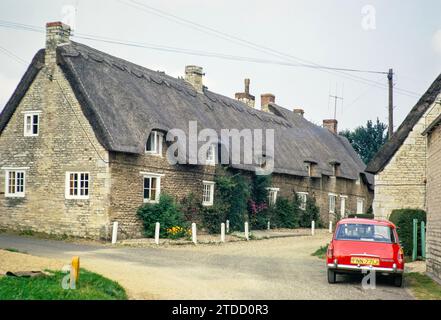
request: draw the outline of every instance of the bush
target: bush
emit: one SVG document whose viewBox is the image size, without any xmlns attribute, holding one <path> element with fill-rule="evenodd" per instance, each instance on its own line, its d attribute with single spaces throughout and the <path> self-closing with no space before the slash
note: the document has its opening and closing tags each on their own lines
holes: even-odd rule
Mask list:
<svg viewBox="0 0 441 320">
<path fill-rule="evenodd" d="M 390 221 L 395 224 L 397 228 L 397 232 L 401 243 L 404 249 L 405 255 L 410 256 L 412 255 L 413 243 L 413 220 L 416 219 L 418 220 L 418 256 L 422 255 L 421 254 L 421 238 L 420 225 L 421 221 L 426 222 L 426 213 L 424 210 L 416 209 L 399 209 L 393 211 L 389 218 Z"/>
<path fill-rule="evenodd" d="M 202 206 L 199 199 L 192 193 L 191 193 L 186 196 L 180 201 L 180 210 L 182 211 L 184 219 L 189 222 L 201 223 L 202 221 Z"/>
<path fill-rule="evenodd" d="M 225 223 L 226 219 L 226 215 L 227 207 L 226 205 L 221 205 L 216 203 L 210 207 L 204 207 L 201 209 L 202 215 L 202 222 L 203 226 L 209 233 L 214 234 L 219 234 L 221 229 L 221 223 Z"/>
<path fill-rule="evenodd" d="M 228 214 L 228 218 L 230 222 L 230 226 L 231 230 L 238 230 L 242 231 L 244 229 L 244 225 L 245 219 L 247 215 L 247 201 L 250 195 L 250 191 L 249 187 L 244 178 L 239 174 L 235 174 L 232 178 L 234 185 L 231 191 L 232 191 L 230 206 L 230 209 Z"/>
<path fill-rule="evenodd" d="M 305 210 L 301 210 L 300 216 L 300 220 L 299 222 L 301 227 L 306 228 L 310 228 L 312 224 L 312 221 L 315 221 L 315 226 L 318 227 L 322 227 L 322 223 L 320 217 L 320 210 L 318 206 L 316 205 L 316 201 L 314 197 L 310 197 L 308 196 L 306 204 L 306 208 Z"/>
<path fill-rule="evenodd" d="M 182 213 L 172 197 L 163 193 L 160 198 L 159 203 L 155 204 L 146 204 L 140 207 L 137 212 L 137 216 L 141 219 L 144 227 L 144 233 L 146 237 L 153 237 L 155 233 L 155 226 L 156 222 L 160 222 L 160 237 L 169 237 L 170 235 L 167 230 L 177 226 L 185 228 L 184 218 Z"/>
<path fill-rule="evenodd" d="M 363 214 L 348 214 L 348 218 L 353 218 L 370 219 L 374 219 L 375 217 L 373 213 L 367 213 Z"/>
<path fill-rule="evenodd" d="M 250 199 L 248 203 L 248 206 L 249 220 L 251 228 L 257 230 L 263 230 L 267 228 L 267 224 L 270 219 L 268 215 L 269 211 L 266 203 L 263 203 L 257 204 L 254 200 Z"/>
<path fill-rule="evenodd" d="M 293 202 L 286 198 L 278 197 L 274 210 L 275 219 L 274 223 L 277 227 L 286 228 L 295 228 L 299 226 L 298 214 L 295 209 Z"/>
</svg>

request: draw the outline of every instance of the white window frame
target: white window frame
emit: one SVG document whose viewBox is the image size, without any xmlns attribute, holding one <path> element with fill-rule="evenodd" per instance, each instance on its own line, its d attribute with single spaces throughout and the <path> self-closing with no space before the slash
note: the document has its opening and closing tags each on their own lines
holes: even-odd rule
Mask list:
<svg viewBox="0 0 441 320">
<path fill-rule="evenodd" d="M 84 171 L 68 171 L 65 175 L 65 198 L 71 200 L 85 200 L 89 199 L 91 191 L 91 177 L 90 172 Z M 77 187 L 73 189 L 77 189 L 77 195 L 71 195 L 70 192 L 70 177 L 72 174 L 77 175 Z M 81 175 L 87 175 L 87 195 L 82 195 L 80 194 L 82 190 L 86 190 L 86 187 L 81 187 Z"/>
<path fill-rule="evenodd" d="M 357 208 L 356 213 L 359 214 L 363 214 L 364 212 L 364 199 L 362 198 L 357 198 Z M 361 203 L 361 209 L 359 205 L 359 204 Z"/>
<path fill-rule="evenodd" d="M 271 206 L 276 204 L 278 193 L 280 190 L 279 188 L 275 188 L 271 187 L 272 188 L 267 188 L 268 192 L 268 204 Z"/>
<path fill-rule="evenodd" d="M 156 130 L 152 130 L 149 137 L 146 142 L 145 147 L 145 153 L 151 155 L 162 156 L 162 155 L 163 133 Z M 147 148 L 147 144 L 150 139 L 151 138 L 152 138 L 153 144 L 153 150 L 148 150 Z"/>
<path fill-rule="evenodd" d="M 332 193 L 329 193 L 328 196 L 329 209 L 329 213 L 335 214 L 336 212 L 336 205 L 337 195 Z M 330 200 L 333 199 L 332 201 Z"/>
<path fill-rule="evenodd" d="M 214 202 L 214 190 L 215 182 L 211 181 L 203 181 L 203 190 L 202 205 L 205 206 L 212 206 Z M 209 191 L 208 197 L 209 195 L 209 199 L 207 201 L 205 192 L 207 187 Z"/>
<path fill-rule="evenodd" d="M 25 111 L 24 113 L 23 111 L 24 117 L 24 126 L 23 130 L 25 138 L 26 137 L 35 137 L 39 135 L 40 129 L 40 117 L 41 111 Z M 37 116 L 37 134 L 33 133 L 33 125 L 34 127 L 33 119 L 34 121 L 34 116 Z M 28 117 L 30 117 L 31 121 L 31 122 L 28 129 Z"/>
<path fill-rule="evenodd" d="M 300 205 L 300 209 L 302 210 L 306 210 L 307 196 L 308 198 L 309 193 L 307 192 L 297 192 L 297 195 L 300 199 L 301 200 Z"/>
<path fill-rule="evenodd" d="M 345 217 L 346 215 L 346 207 L 348 196 L 346 195 L 340 195 L 340 211 L 341 217 Z"/>
<path fill-rule="evenodd" d="M 142 177 L 143 175 L 142 184 L 142 192 L 143 202 L 146 203 L 158 203 L 159 201 L 160 196 L 161 192 L 161 179 L 164 175 L 163 174 L 149 173 L 145 172 L 141 172 Z M 149 188 L 151 193 L 151 184 L 152 178 L 156 178 L 155 195 L 155 199 L 151 201 L 151 194 L 149 198 L 145 198 L 144 196 L 145 188 L 145 179 L 150 179 Z"/>
<path fill-rule="evenodd" d="M 216 163 L 216 150 L 215 145 L 210 145 L 208 149 L 207 148 L 206 165 L 214 166 Z"/>
<path fill-rule="evenodd" d="M 7 168 L 9 169 L 5 169 L 5 197 L 10 198 L 21 198 L 25 197 L 26 189 L 26 170 L 22 168 Z M 10 182 L 9 184 L 10 179 L 9 177 L 12 172 L 15 172 L 14 185 L 15 190 L 12 193 L 9 191 L 10 187 Z M 22 189 L 21 191 L 17 191 L 19 187 L 17 174 L 22 174 L 22 176 L 21 180 L 23 180 L 22 185 L 21 184 Z"/>
</svg>

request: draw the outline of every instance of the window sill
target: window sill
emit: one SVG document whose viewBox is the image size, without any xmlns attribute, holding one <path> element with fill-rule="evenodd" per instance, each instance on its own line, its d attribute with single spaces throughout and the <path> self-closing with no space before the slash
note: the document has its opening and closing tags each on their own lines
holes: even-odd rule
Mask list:
<svg viewBox="0 0 441 320">
<path fill-rule="evenodd" d="M 66 200 L 89 200 L 89 197 L 65 197 Z"/>
<path fill-rule="evenodd" d="M 25 198 L 25 196 L 23 193 L 22 195 L 18 194 L 7 194 L 6 193 L 5 198 Z"/>
<path fill-rule="evenodd" d="M 202 203 L 202 206 L 207 207 L 213 206 L 213 203 Z"/>
<path fill-rule="evenodd" d="M 160 202 L 157 200 L 144 200 L 143 203 L 148 204 L 156 204 Z"/>
</svg>

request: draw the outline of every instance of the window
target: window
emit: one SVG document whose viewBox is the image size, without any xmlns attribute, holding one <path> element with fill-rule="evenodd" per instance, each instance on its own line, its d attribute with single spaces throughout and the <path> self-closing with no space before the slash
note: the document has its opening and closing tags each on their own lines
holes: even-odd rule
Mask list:
<svg viewBox="0 0 441 320">
<path fill-rule="evenodd" d="M 40 112 L 25 112 L 24 115 L 24 136 L 38 136 L 39 130 L 39 116 Z"/>
<path fill-rule="evenodd" d="M 25 195 L 25 171 L 21 170 L 6 170 L 5 192 L 5 196 L 8 197 L 24 197 Z"/>
<path fill-rule="evenodd" d="M 205 181 L 203 181 L 203 195 L 202 204 L 205 206 L 211 206 L 213 205 L 214 197 L 214 188 L 215 182 Z"/>
<path fill-rule="evenodd" d="M 65 199 L 88 199 L 89 197 L 90 185 L 89 187 L 90 181 L 90 177 L 89 173 L 85 172 L 66 172 L 66 182 Z"/>
<path fill-rule="evenodd" d="M 396 243 L 396 239 L 395 234 L 391 227 L 387 226 L 370 224 L 355 224 L 344 224 L 339 226 L 336 235 L 336 240 L 363 241 L 372 242 Z"/>
<path fill-rule="evenodd" d="M 334 194 L 329 194 L 329 213 L 335 213 L 336 205 L 336 200 L 337 196 Z"/>
<path fill-rule="evenodd" d="M 346 215 L 346 202 L 347 196 L 341 195 L 340 198 L 341 202 L 340 203 L 340 211 L 341 217 L 345 217 Z"/>
<path fill-rule="evenodd" d="M 267 188 L 268 192 L 268 203 L 271 207 L 271 205 L 275 205 L 277 200 L 277 196 L 279 189 L 277 188 Z"/>
<path fill-rule="evenodd" d="M 206 164 L 209 165 L 215 165 L 216 161 L 216 150 L 214 145 L 212 145 L 207 149 Z"/>
<path fill-rule="evenodd" d="M 304 192 L 298 192 L 297 195 L 300 200 L 300 209 L 302 210 L 306 210 L 306 205 L 307 201 L 308 193 Z"/>
<path fill-rule="evenodd" d="M 358 198 L 357 201 L 357 214 L 363 214 L 364 212 L 364 200 L 360 198 Z"/>
<path fill-rule="evenodd" d="M 158 155 L 162 155 L 162 146 L 163 134 L 157 131 L 152 131 L 147 141 L 146 146 L 145 152 L 151 154 Z"/>
<path fill-rule="evenodd" d="M 150 174 L 148 175 L 144 175 L 143 186 L 143 198 L 145 203 L 155 203 L 159 202 L 160 192 L 160 187 L 161 175 L 154 174 Z"/>
</svg>

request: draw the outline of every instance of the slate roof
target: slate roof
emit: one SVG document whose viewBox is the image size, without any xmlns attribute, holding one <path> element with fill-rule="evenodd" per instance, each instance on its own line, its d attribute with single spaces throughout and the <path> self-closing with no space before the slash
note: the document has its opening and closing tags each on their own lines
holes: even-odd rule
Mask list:
<svg viewBox="0 0 441 320">
<path fill-rule="evenodd" d="M 441 92 L 441 73 L 412 109 L 403 122 L 391 138 L 378 152 L 368 165 L 366 171 L 375 174 L 382 171 L 404 142 L 413 128 L 430 107 L 435 101 L 437 97 Z"/>
<path fill-rule="evenodd" d="M 57 60 L 71 85 L 82 107 L 84 113 L 93 127 L 99 141 L 109 151 L 139 154 L 143 154 L 146 142 L 151 130 L 155 129 L 167 131 L 174 128 L 178 128 L 188 132 L 189 121 L 197 121 L 199 129 L 208 128 L 215 129 L 218 133 L 222 129 L 275 129 L 275 172 L 303 176 L 308 176 L 304 161 L 312 161 L 317 163 L 319 174 L 332 175 L 331 161 L 338 161 L 340 165 L 339 176 L 356 181 L 361 174 L 371 182 L 372 176 L 364 173 L 365 166 L 346 139 L 336 135 L 277 105 L 270 105 L 274 114 L 252 109 L 242 102 L 215 93 L 205 89 L 203 93 L 198 93 L 186 81 L 169 76 L 161 72 L 153 71 L 94 49 L 82 44 L 72 42 L 57 48 Z M 0 116 L 0 134 L 12 114 L 11 110 L 19 101 L 15 100 L 9 103 Z"/>
</svg>

